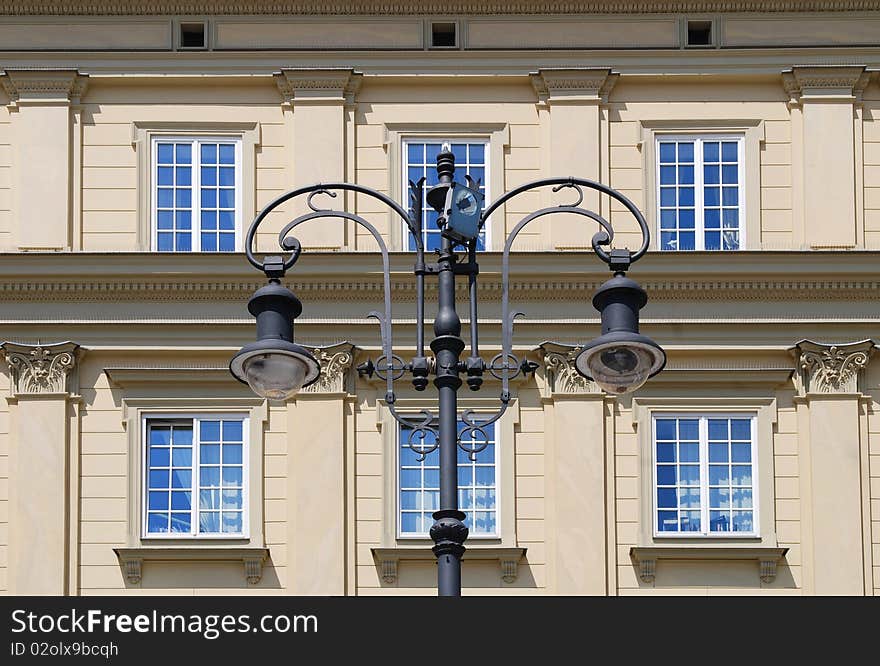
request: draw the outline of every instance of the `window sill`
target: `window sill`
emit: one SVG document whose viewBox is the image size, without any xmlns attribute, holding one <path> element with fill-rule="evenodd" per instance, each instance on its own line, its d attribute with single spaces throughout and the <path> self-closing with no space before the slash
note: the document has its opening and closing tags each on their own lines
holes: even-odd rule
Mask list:
<svg viewBox="0 0 880 666">
<path fill-rule="evenodd" d="M 263 564 L 269 557 L 269 548 L 206 545 L 195 545 L 149 546 L 114 549 L 126 578 L 130 584 L 139 584 L 142 577 L 142 566 L 144 561 L 239 561 L 243 563 L 245 577 L 251 585 L 258 583 L 262 577 Z"/>
<path fill-rule="evenodd" d="M 659 547 L 632 547 L 629 554 L 639 566 L 639 577 L 644 582 L 654 582 L 657 560 L 756 560 L 759 564 L 759 577 L 765 583 L 771 583 L 776 577 L 777 562 L 787 554 L 788 548 L 724 545 L 678 545 Z"/>
<path fill-rule="evenodd" d="M 525 556 L 527 548 L 521 547 L 501 547 L 488 545 L 470 544 L 463 556 L 462 561 L 485 560 L 497 560 L 500 568 L 501 579 L 508 584 L 516 580 L 518 572 L 518 564 Z M 436 561 L 436 556 L 428 545 L 421 546 L 414 545 L 385 548 L 371 548 L 374 558 L 379 566 L 383 580 L 389 584 L 395 583 L 398 575 L 398 562 L 402 560 L 419 561 Z"/>
</svg>

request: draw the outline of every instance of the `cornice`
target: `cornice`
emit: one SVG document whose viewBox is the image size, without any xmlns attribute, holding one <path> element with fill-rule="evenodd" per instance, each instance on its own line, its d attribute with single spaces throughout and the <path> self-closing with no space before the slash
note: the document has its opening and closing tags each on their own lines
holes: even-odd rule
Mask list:
<svg viewBox="0 0 880 666">
<path fill-rule="evenodd" d="M 88 74 L 81 74 L 77 69 L 15 68 L 0 72 L 0 84 L 13 104 L 24 102 L 58 102 L 78 104 L 80 99 L 84 94 L 88 84 Z"/>
<path fill-rule="evenodd" d="M 788 104 L 795 106 L 810 98 L 827 99 L 831 97 L 845 98 L 859 101 L 873 74 L 865 65 L 801 65 L 782 71 L 783 87 L 790 98 Z"/>
<path fill-rule="evenodd" d="M 642 2 L 631 0 L 490 0 L 481 2 L 476 0 L 454 0 L 426 2 L 416 2 L 377 0 L 313 0 L 291 1 L 249 0 L 245 2 L 190 0 L 112 0 L 103 2 L 67 0 L 9 0 L 0 2 L 0 15 L 249 15 L 268 14 L 323 15 L 412 15 L 563 14 L 641 14 L 664 13 L 753 12 L 812 12 L 871 11 L 880 9 L 880 0 L 658 0 Z"/>
<path fill-rule="evenodd" d="M 242 256 L 196 255 L 184 257 L 143 253 L 11 253 L 0 255 L 0 300 L 10 302 L 246 302 L 265 279 L 247 265 Z M 880 277 L 877 273 L 880 252 L 748 252 L 724 254 L 724 262 L 711 253 L 692 253 L 684 263 L 681 254 L 650 253 L 629 273 L 648 291 L 651 303 L 674 301 L 732 302 L 847 301 L 876 302 L 880 297 Z M 515 254 L 511 260 L 511 295 L 514 300 L 560 302 L 588 299 L 607 278 L 607 270 L 591 253 L 577 252 L 553 253 L 528 252 Z M 375 253 L 308 253 L 288 275 L 286 283 L 303 301 L 382 302 L 382 279 Z M 396 301 L 412 301 L 415 296 L 415 281 L 411 274 L 413 258 L 404 252 L 391 254 L 392 291 Z M 501 296 L 500 253 L 486 253 L 480 257 L 481 269 L 478 285 L 480 300 L 499 302 Z M 426 280 L 426 292 L 431 298 L 436 290 L 436 280 Z M 464 299 L 468 284 L 459 280 L 458 289 Z"/>
<path fill-rule="evenodd" d="M 285 68 L 273 74 L 276 84 L 286 104 L 292 105 L 306 101 L 330 102 L 334 101 L 352 104 L 362 82 L 363 75 L 350 68 Z"/>
<path fill-rule="evenodd" d="M 610 93 L 619 76 L 606 67 L 591 67 L 589 68 L 545 68 L 530 74 L 530 80 L 538 97 L 539 103 L 557 103 L 561 101 L 591 101 L 607 103 Z"/>
</svg>

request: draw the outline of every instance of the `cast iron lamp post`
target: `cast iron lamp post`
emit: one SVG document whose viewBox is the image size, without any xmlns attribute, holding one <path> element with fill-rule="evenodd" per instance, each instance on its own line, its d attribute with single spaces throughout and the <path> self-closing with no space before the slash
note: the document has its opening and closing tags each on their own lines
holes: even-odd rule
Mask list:
<svg viewBox="0 0 880 666">
<path fill-rule="evenodd" d="M 584 217 L 600 226 L 591 241 L 593 250 L 614 274 L 595 293 L 592 304 L 601 314 L 601 336 L 583 346 L 575 362 L 576 370 L 609 393 L 622 394 L 635 390 L 665 366 L 666 356 L 659 344 L 639 333 L 638 314 L 648 299 L 645 290 L 624 275 L 632 263 L 645 254 L 649 243 L 649 229 L 641 213 L 624 195 L 597 182 L 573 177 L 542 179 L 507 192 L 484 209 L 478 184 L 466 175 L 466 185 L 454 182 L 455 160 L 448 144 L 444 144 L 437 158 L 438 184 L 424 194 L 424 179 L 410 185 L 411 208 L 408 212 L 390 198 L 372 189 L 349 183 L 317 184 L 290 191 L 267 205 L 256 217 L 246 236 L 246 255 L 252 265 L 265 273 L 270 283 L 256 291 L 247 308 L 257 319 L 257 340 L 244 346 L 229 363 L 232 374 L 264 398 L 287 399 L 319 378 L 321 368 L 313 356 L 293 339 L 293 320 L 303 311 L 299 299 L 280 283 L 286 272 L 295 264 L 303 248 L 291 234 L 296 226 L 320 217 L 348 219 L 367 229 L 378 242 L 383 262 L 384 312 L 369 313 L 380 322 L 383 356 L 360 366 L 359 371 L 370 376 L 376 374 L 386 382 L 385 402 L 396 421 L 410 430 L 407 444 L 421 460 L 439 447 L 440 467 L 440 509 L 433 513 L 434 523 L 430 530 L 438 565 L 439 596 L 461 596 L 461 560 L 468 531 L 458 505 L 457 446 L 474 459 L 490 440 L 484 429 L 502 417 L 511 399 L 509 380 L 535 371 L 537 365 L 512 354 L 513 320 L 522 313 L 509 311 L 509 259 L 512 243 L 521 230 L 534 219 L 558 212 Z M 529 214 L 519 222 L 506 239 L 502 259 L 502 352 L 486 363 L 479 354 L 477 303 L 477 238 L 487 219 L 498 207 L 520 193 L 543 187 L 576 192 L 577 202 L 544 208 Z M 336 196 L 339 191 L 356 192 L 382 201 L 405 222 L 415 241 L 416 317 L 416 354 L 408 364 L 393 353 L 389 256 L 385 243 L 376 228 L 357 214 L 318 207 L 313 200 L 318 195 Z M 584 188 L 596 190 L 620 202 L 633 215 L 641 230 L 642 242 L 639 250 L 611 249 L 614 232 L 610 223 L 597 213 L 580 207 Z M 257 229 L 267 215 L 285 202 L 304 195 L 311 210 L 288 223 L 279 234 L 279 244 L 290 256 L 268 256 L 259 261 L 253 253 Z M 431 375 L 439 397 L 437 417 L 425 409 L 416 417 L 397 412 L 393 382 L 408 372 L 415 390 L 425 391 Z M 490 416 L 478 415 L 471 409 L 458 414 L 457 393 L 464 376 L 470 390 L 480 390 L 485 371 L 501 381 L 500 407 Z M 435 264 L 426 264 L 421 228 L 423 199 L 437 211 L 442 243 Z M 433 324 L 432 356 L 425 355 L 424 334 L 424 277 L 438 277 L 438 311 Z M 470 347 L 468 358 L 460 359 L 465 346 L 455 300 L 455 276 L 466 275 L 469 283 Z M 459 246 L 467 250 L 467 261 L 460 261 L 454 250 Z"/>
</svg>

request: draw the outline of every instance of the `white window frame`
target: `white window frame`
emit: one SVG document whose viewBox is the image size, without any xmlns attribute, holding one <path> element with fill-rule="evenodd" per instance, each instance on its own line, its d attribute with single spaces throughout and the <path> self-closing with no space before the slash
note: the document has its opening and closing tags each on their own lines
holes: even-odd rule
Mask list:
<svg viewBox="0 0 880 666">
<path fill-rule="evenodd" d="M 651 487 L 652 529 L 654 538 L 687 539 L 761 539 L 760 526 L 760 479 L 759 474 L 757 413 L 753 411 L 747 412 L 729 411 L 707 412 L 688 412 L 684 411 L 672 412 L 654 411 L 651 415 Z M 750 422 L 752 483 L 752 522 L 755 528 L 752 532 L 727 532 L 709 531 L 708 474 L 708 422 L 710 418 L 739 419 L 749 418 Z M 660 531 L 658 523 L 657 489 L 656 430 L 657 419 L 697 419 L 699 423 L 700 508 L 702 532 L 682 532 Z"/>
<path fill-rule="evenodd" d="M 210 134 L 152 135 L 150 142 L 150 173 L 148 178 L 150 203 L 150 250 L 158 253 L 158 183 L 156 178 L 158 161 L 158 143 L 189 143 L 192 147 L 192 177 L 191 181 L 192 197 L 191 248 L 188 252 L 218 254 L 228 251 L 207 251 L 201 249 L 201 152 L 199 148 L 203 142 L 233 143 L 235 147 L 235 243 L 234 252 L 242 252 L 243 244 L 243 174 L 244 170 L 242 136 Z M 161 252 L 170 254 L 187 252 L 174 249 Z"/>
<path fill-rule="evenodd" d="M 141 439 L 140 474 L 141 478 L 140 517 L 140 539 L 145 540 L 250 540 L 250 494 L 251 490 L 250 467 L 250 416 L 245 412 L 143 412 L 141 416 Z M 149 488 L 148 426 L 150 421 L 192 420 L 194 424 L 193 433 L 193 453 L 192 460 L 193 478 L 191 510 L 191 530 L 189 534 L 180 532 L 154 533 L 148 532 Z M 240 420 L 242 424 L 243 447 L 242 454 L 242 533 L 198 533 L 198 519 L 199 509 L 198 486 L 200 431 L 201 420 Z"/>
<path fill-rule="evenodd" d="M 484 206 L 491 202 L 492 164 L 492 148 L 491 135 L 457 135 L 453 134 L 438 136 L 413 134 L 402 136 L 400 142 L 400 165 L 401 190 L 404 194 L 404 200 L 409 202 L 409 177 L 408 146 L 412 143 L 481 143 L 484 147 L 484 177 L 481 182 L 484 188 Z M 491 247 L 491 225 L 488 220 L 483 228 L 484 238 L 484 249 L 477 252 L 484 252 L 489 251 Z M 458 182 L 465 183 L 464 174 L 467 173 L 466 168 L 456 164 L 456 171 L 454 176 Z M 401 222 L 401 227 L 404 240 L 404 250 L 408 250 L 408 245 L 411 234 L 405 223 Z M 420 225 L 420 233 L 424 233 Z"/>
<path fill-rule="evenodd" d="M 502 510 L 501 455 L 501 444 L 499 436 L 501 430 L 497 421 L 492 425 L 494 434 L 493 443 L 495 450 L 494 472 L 495 504 L 495 532 L 490 534 L 469 532 L 468 541 L 477 540 L 499 540 L 502 535 Z M 395 514 L 395 530 L 397 539 L 425 539 L 430 537 L 429 532 L 403 532 L 401 524 L 402 510 L 400 503 L 401 482 L 400 477 L 401 468 L 400 453 L 401 448 L 400 435 L 400 428 L 399 423 L 396 428 L 395 438 L 395 451 L 394 462 L 396 471 L 394 484 L 395 490 L 394 508 Z M 477 418 L 490 415 L 490 413 L 483 414 L 476 412 Z M 418 415 L 412 415 L 414 421 L 418 421 Z M 439 463 L 439 448 L 432 453 L 438 453 L 438 465 Z M 456 456 L 457 461 L 459 449 L 457 447 Z M 480 453 L 476 453 L 478 462 Z M 455 469 L 458 474 L 458 462 Z"/>
<path fill-rule="evenodd" d="M 656 223 L 655 228 L 658 250 L 665 252 L 705 251 L 703 145 L 704 141 L 719 141 L 730 142 L 735 141 L 738 145 L 737 185 L 738 189 L 738 215 L 739 247 L 735 250 L 725 250 L 721 248 L 711 252 L 734 252 L 744 250 L 747 246 L 746 173 L 745 169 L 746 157 L 746 146 L 745 135 L 742 131 L 728 133 L 656 133 L 654 137 L 654 210 Z M 660 143 L 668 141 L 694 142 L 695 233 L 695 245 L 693 250 L 675 250 L 663 249 L 661 245 L 661 220 Z M 721 224 L 723 247 L 723 214 Z"/>
</svg>

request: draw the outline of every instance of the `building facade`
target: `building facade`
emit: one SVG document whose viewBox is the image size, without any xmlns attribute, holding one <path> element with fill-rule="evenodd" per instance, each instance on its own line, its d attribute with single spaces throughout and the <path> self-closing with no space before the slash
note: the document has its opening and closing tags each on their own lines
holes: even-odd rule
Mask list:
<svg viewBox="0 0 880 666">
<path fill-rule="evenodd" d="M 427 532 L 437 498 L 437 454 L 415 455 L 389 413 L 382 382 L 358 372 L 358 365 L 381 354 L 378 326 L 365 316 L 383 303 L 381 263 L 374 238 L 346 220 L 324 220 L 297 229 L 306 251 L 285 281 L 304 303 L 296 340 L 314 350 L 324 370 L 320 381 L 287 402 L 262 401 L 227 372 L 230 357 L 255 335 L 246 300 L 266 280 L 244 260 L 245 233 L 258 210 L 289 189 L 316 182 L 356 181 L 406 204 L 406 180 L 429 177 L 441 142 L 450 142 L 460 168 L 479 178 L 488 201 L 533 179 L 559 175 L 593 179 L 621 191 L 643 211 L 651 229 L 651 251 L 630 272 L 650 294 L 641 325 L 668 353 L 668 367 L 631 396 L 611 397 L 573 371 L 574 353 L 600 331 L 590 297 L 608 274 L 589 246 L 596 225 L 562 214 L 536 220 L 518 239 L 511 257 L 511 303 L 527 315 L 514 328 L 515 352 L 537 363 L 535 375 L 513 381 L 513 407 L 487 432 L 488 446 L 473 460 L 459 453 L 460 501 L 471 532 L 463 565 L 464 594 L 665 594 L 874 595 L 880 589 L 880 362 L 874 352 L 880 311 L 880 1 L 852 1 L 408 3 L 352 2 L 66 2 L 0 1 L 0 385 L 0 589 L 9 594 L 434 594 L 437 572 Z M 573 196 L 546 188 L 514 199 L 493 214 L 480 242 L 481 341 L 489 357 L 501 351 L 501 254 L 507 234 L 525 215 Z M 342 205 L 376 225 L 391 251 L 395 352 L 408 359 L 416 349 L 412 244 L 396 217 L 366 197 L 349 195 Z M 587 193 L 584 202 L 615 225 L 617 246 L 637 246 L 639 230 L 623 207 Z M 303 209 L 290 206 L 272 214 L 256 240 L 259 252 L 278 252 L 278 232 Z M 461 392 L 460 408 L 488 412 L 497 407 L 499 385 L 489 377 L 480 393 Z M 434 388 L 418 394 L 402 379 L 398 409 L 414 414 L 435 404 Z M 437 243 L 435 220 L 426 213 L 422 234 L 429 249 Z"/>
</svg>

